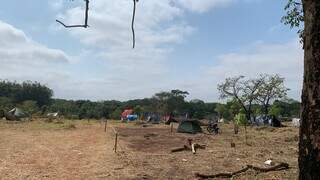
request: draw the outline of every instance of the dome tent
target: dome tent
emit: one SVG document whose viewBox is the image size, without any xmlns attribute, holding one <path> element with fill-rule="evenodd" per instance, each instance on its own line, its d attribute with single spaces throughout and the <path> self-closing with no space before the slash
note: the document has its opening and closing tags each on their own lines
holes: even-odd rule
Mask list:
<svg viewBox="0 0 320 180">
<path fill-rule="evenodd" d="M 185 120 L 180 122 L 178 127 L 177 132 L 182 133 L 189 133 L 194 134 L 203 132 L 202 131 L 202 129 L 200 125 L 199 121 L 193 120 Z"/>
</svg>

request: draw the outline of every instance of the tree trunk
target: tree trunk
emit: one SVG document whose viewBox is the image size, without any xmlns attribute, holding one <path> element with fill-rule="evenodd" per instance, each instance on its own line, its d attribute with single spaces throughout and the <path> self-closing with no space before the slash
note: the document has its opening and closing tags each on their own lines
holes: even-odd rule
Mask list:
<svg viewBox="0 0 320 180">
<path fill-rule="evenodd" d="M 303 0 L 305 27 L 305 32 L 304 47 L 305 51 L 304 56 L 304 76 L 302 96 L 302 108 L 299 147 L 299 180 L 309 180 L 320 179 L 320 0 Z"/>
</svg>

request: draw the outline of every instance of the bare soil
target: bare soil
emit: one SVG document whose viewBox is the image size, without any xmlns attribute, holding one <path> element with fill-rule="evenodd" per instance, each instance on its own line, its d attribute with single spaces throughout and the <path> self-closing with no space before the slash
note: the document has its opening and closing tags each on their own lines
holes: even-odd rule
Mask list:
<svg viewBox="0 0 320 180">
<path fill-rule="evenodd" d="M 48 123 L 39 120 L 31 122 L 17 123 L 0 122 L 0 179 L 196 179 L 193 173 L 213 174 L 238 170 L 248 164 L 265 168 L 264 161 L 271 159 L 275 162 L 288 162 L 291 168 L 285 171 L 262 173 L 258 174 L 252 170 L 237 176 L 233 179 L 296 179 L 297 175 L 298 139 L 298 129 L 290 126 L 282 128 L 262 127 L 248 127 L 248 144 L 245 143 L 244 129 L 237 135 L 233 135 L 233 126 L 229 123 L 220 125 L 221 131 L 220 135 L 198 134 L 194 135 L 177 133 L 170 133 L 170 127 L 163 125 L 152 125 L 145 127 L 139 124 L 133 123 L 126 124 L 113 122 L 109 123 L 107 133 L 104 132 L 104 125 L 94 121 L 66 121 L 62 124 Z M 195 155 L 188 151 L 170 153 L 171 149 L 183 146 L 188 138 L 192 138 L 197 143 L 207 145 L 206 150 L 199 149 Z M 113 149 L 115 136 L 111 125 L 119 134 L 118 152 L 114 154 Z M 235 148 L 230 147 L 231 142 L 235 143 Z"/>
</svg>

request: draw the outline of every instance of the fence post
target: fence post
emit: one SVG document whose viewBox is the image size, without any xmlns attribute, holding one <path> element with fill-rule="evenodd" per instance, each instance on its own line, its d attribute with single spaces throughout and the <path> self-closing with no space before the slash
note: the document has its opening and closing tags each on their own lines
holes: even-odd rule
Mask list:
<svg viewBox="0 0 320 180">
<path fill-rule="evenodd" d="M 104 131 L 107 132 L 107 118 L 105 121 L 105 127 Z"/>
<path fill-rule="evenodd" d="M 115 135 L 115 140 L 114 151 L 116 154 L 117 150 L 118 136 L 118 132 L 116 132 Z"/>
<path fill-rule="evenodd" d="M 173 123 L 171 121 L 170 126 L 170 132 L 172 135 L 173 131 Z"/>
</svg>

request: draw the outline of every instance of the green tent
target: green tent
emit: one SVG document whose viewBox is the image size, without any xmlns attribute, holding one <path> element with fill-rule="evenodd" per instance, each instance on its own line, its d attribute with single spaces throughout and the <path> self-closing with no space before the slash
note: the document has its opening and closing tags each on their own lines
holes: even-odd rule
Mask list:
<svg viewBox="0 0 320 180">
<path fill-rule="evenodd" d="M 201 133 L 202 131 L 199 121 L 191 120 L 184 120 L 186 121 L 181 121 L 178 127 L 177 132 L 182 133 L 193 133 L 191 134 Z"/>
</svg>

